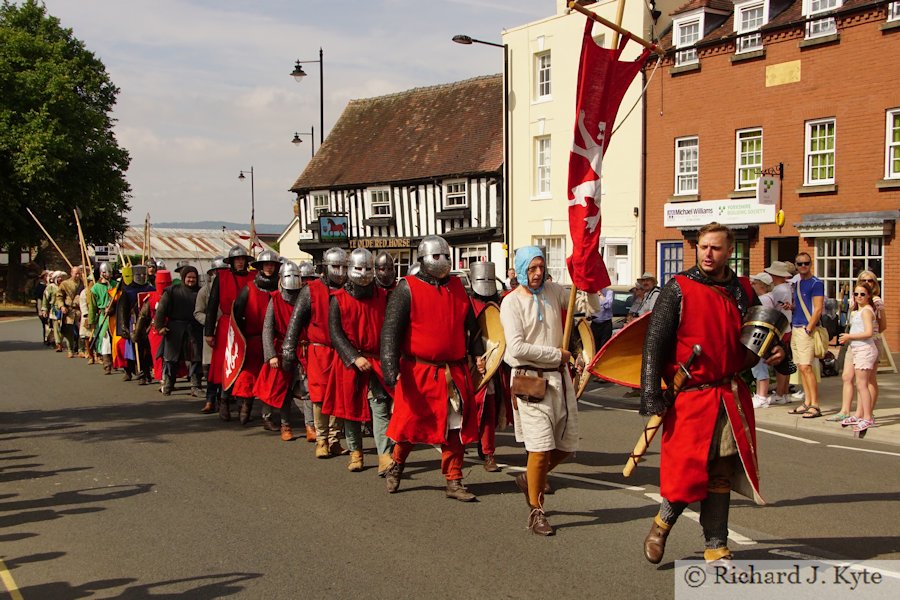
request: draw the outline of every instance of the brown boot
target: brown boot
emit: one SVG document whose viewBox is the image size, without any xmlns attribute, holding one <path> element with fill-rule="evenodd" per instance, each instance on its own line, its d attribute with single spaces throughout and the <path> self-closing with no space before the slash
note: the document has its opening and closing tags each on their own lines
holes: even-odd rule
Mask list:
<svg viewBox="0 0 900 600">
<path fill-rule="evenodd" d="M 227 422 L 231 420 L 230 401 L 224 397 L 219 400 L 219 416 L 221 420 Z"/>
<path fill-rule="evenodd" d="M 485 471 L 490 472 L 498 472 L 501 470 L 494 457 L 493 454 L 485 455 L 484 466 Z"/>
<path fill-rule="evenodd" d="M 350 458 L 348 466 L 348 470 L 352 472 L 361 472 L 364 468 L 364 459 L 362 450 L 354 450 L 350 452 Z"/>
<path fill-rule="evenodd" d="M 544 512 L 542 508 L 533 508 L 529 516 L 528 527 L 533 534 L 544 536 L 550 536 L 554 535 L 554 530 L 547 520 Z"/>
<path fill-rule="evenodd" d="M 649 532 L 644 541 L 644 553 L 645 557 L 650 563 L 655 564 L 660 563 L 663 557 L 667 538 L 669 534 L 671 527 L 662 522 L 657 515 L 654 519 Z"/>
<path fill-rule="evenodd" d="M 329 445 L 329 452 L 331 456 L 335 456 L 348 455 L 350 451 L 342 447 L 340 441 L 335 441 Z"/>
<path fill-rule="evenodd" d="M 390 467 L 393 461 L 390 454 L 380 454 L 379 456 L 378 477 L 385 477 L 386 472 Z"/>
<path fill-rule="evenodd" d="M 214 403 L 210 401 L 206 401 L 203 407 L 200 412 L 203 414 L 210 414 L 215 411 L 215 407 Z"/>
<path fill-rule="evenodd" d="M 306 425 L 305 427 L 306 437 L 306 441 L 312 443 L 316 442 L 317 436 L 315 428 L 311 425 Z"/>
<path fill-rule="evenodd" d="M 243 399 L 239 411 L 239 421 L 241 425 L 245 425 L 250 422 L 251 418 L 252 406 L 252 400 L 248 399 Z"/>
<path fill-rule="evenodd" d="M 280 435 L 282 440 L 287 442 L 293 440 L 293 435 L 291 426 L 287 423 L 282 423 L 280 429 Z"/>
<path fill-rule="evenodd" d="M 477 499 L 475 495 L 467 490 L 460 480 L 456 479 L 457 480 L 448 480 L 445 494 L 447 498 L 455 499 L 464 502 L 471 502 Z"/>
<path fill-rule="evenodd" d="M 271 420 L 271 416 L 265 416 L 265 414 L 262 418 L 263 424 L 263 428 L 268 431 L 278 432 L 283 430 Z"/>
<path fill-rule="evenodd" d="M 326 440 L 317 440 L 315 450 L 315 457 L 321 459 L 330 458 L 331 456 L 329 449 L 328 444 Z"/>
<path fill-rule="evenodd" d="M 388 493 L 395 493 L 399 488 L 400 482 L 404 468 L 404 464 L 393 462 L 387 470 L 385 476 L 386 486 Z"/>
<path fill-rule="evenodd" d="M 530 499 L 528 490 L 527 475 L 523 472 L 516 476 L 514 480 L 518 488 L 524 495 L 526 500 L 526 504 L 531 507 Z"/>
</svg>

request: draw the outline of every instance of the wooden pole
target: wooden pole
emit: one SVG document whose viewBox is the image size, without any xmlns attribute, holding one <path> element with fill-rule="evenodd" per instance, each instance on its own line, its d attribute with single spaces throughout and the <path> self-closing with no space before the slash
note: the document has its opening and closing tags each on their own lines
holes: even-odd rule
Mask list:
<svg viewBox="0 0 900 600">
<path fill-rule="evenodd" d="M 616 25 L 621 26 L 623 20 L 625 4 L 625 0 L 618 0 L 617 11 L 615 22 Z M 619 41 L 619 35 L 620 35 L 618 31 L 614 31 L 613 34 L 611 48 L 613 49 L 617 48 Z"/>
<path fill-rule="evenodd" d="M 89 264 L 89 258 L 85 241 L 79 218 L 77 209 L 73 209 L 73 213 L 75 217 L 79 238 L 79 242 L 82 255 L 82 278 L 85 289 L 88 289 L 88 280 L 86 276 L 86 270 Z"/>
<path fill-rule="evenodd" d="M 635 35 L 618 25 L 586 9 L 575 2 L 569 1 L 568 8 L 574 10 L 583 14 L 594 21 L 598 22 L 623 35 L 628 35 L 632 40 L 658 54 L 661 56 L 665 54 L 665 51 L 655 44 Z"/>
<path fill-rule="evenodd" d="M 569 343 L 574 322 L 574 316 L 576 299 L 578 291 L 573 281 L 570 291 L 567 308 L 567 312 L 562 347 L 563 350 L 567 350 L 569 346 Z"/>
<path fill-rule="evenodd" d="M 72 264 L 49 233 L 47 231 L 40 222 L 30 209 L 26 207 L 26 210 L 49 240 L 57 250 L 60 255 L 65 261 L 68 265 L 70 269 L 74 268 Z"/>
</svg>

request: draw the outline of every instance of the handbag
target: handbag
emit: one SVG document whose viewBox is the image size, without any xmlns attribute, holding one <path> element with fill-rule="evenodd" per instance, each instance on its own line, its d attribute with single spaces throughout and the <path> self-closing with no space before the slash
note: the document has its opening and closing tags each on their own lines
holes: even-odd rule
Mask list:
<svg viewBox="0 0 900 600">
<path fill-rule="evenodd" d="M 813 337 L 814 351 L 815 358 L 822 359 L 828 350 L 830 337 L 826 328 L 818 324 L 810 335 Z M 811 317 L 810 313 L 806 306 L 801 292 L 799 288 L 799 281 L 798 283 L 797 296 L 802 309 L 809 323 Z"/>
<path fill-rule="evenodd" d="M 515 396 L 527 402 L 537 402 L 543 400 L 546 392 L 547 380 L 541 376 L 534 376 L 526 375 L 524 370 L 520 369 L 515 371 L 511 384 L 511 393 Z"/>
</svg>

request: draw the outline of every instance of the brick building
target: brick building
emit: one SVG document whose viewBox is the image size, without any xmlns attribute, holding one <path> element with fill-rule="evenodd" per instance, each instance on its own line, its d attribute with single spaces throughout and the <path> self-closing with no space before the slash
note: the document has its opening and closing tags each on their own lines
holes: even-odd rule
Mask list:
<svg viewBox="0 0 900 600">
<path fill-rule="evenodd" d="M 900 349 L 900 247 L 895 234 L 900 213 L 900 87 L 896 83 L 900 38 L 900 2 L 869 0 L 693 0 L 672 13 L 672 29 L 660 40 L 667 52 L 646 93 L 645 267 L 663 280 L 695 262 L 696 231 L 704 224 L 717 219 L 734 227 L 738 237 L 732 266 L 741 274 L 757 273 L 773 260 L 792 260 L 801 249 L 814 257 L 815 274 L 826 282 L 826 297 L 838 298 L 863 267 L 875 272 L 880 278 L 890 326 L 885 335 L 892 349 Z M 776 225 L 777 205 L 760 205 L 755 199 L 758 171 L 784 164 L 780 206 L 784 212 L 783 228 Z"/>
</svg>

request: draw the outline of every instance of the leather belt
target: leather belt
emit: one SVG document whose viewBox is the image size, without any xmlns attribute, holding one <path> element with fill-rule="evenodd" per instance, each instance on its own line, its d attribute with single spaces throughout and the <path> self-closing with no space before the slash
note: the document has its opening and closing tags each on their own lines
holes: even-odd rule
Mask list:
<svg viewBox="0 0 900 600">
<path fill-rule="evenodd" d="M 697 391 L 721 386 L 730 384 L 736 375 L 731 375 L 716 381 L 695 385 L 687 386 L 683 387 L 681 391 Z"/>
</svg>

